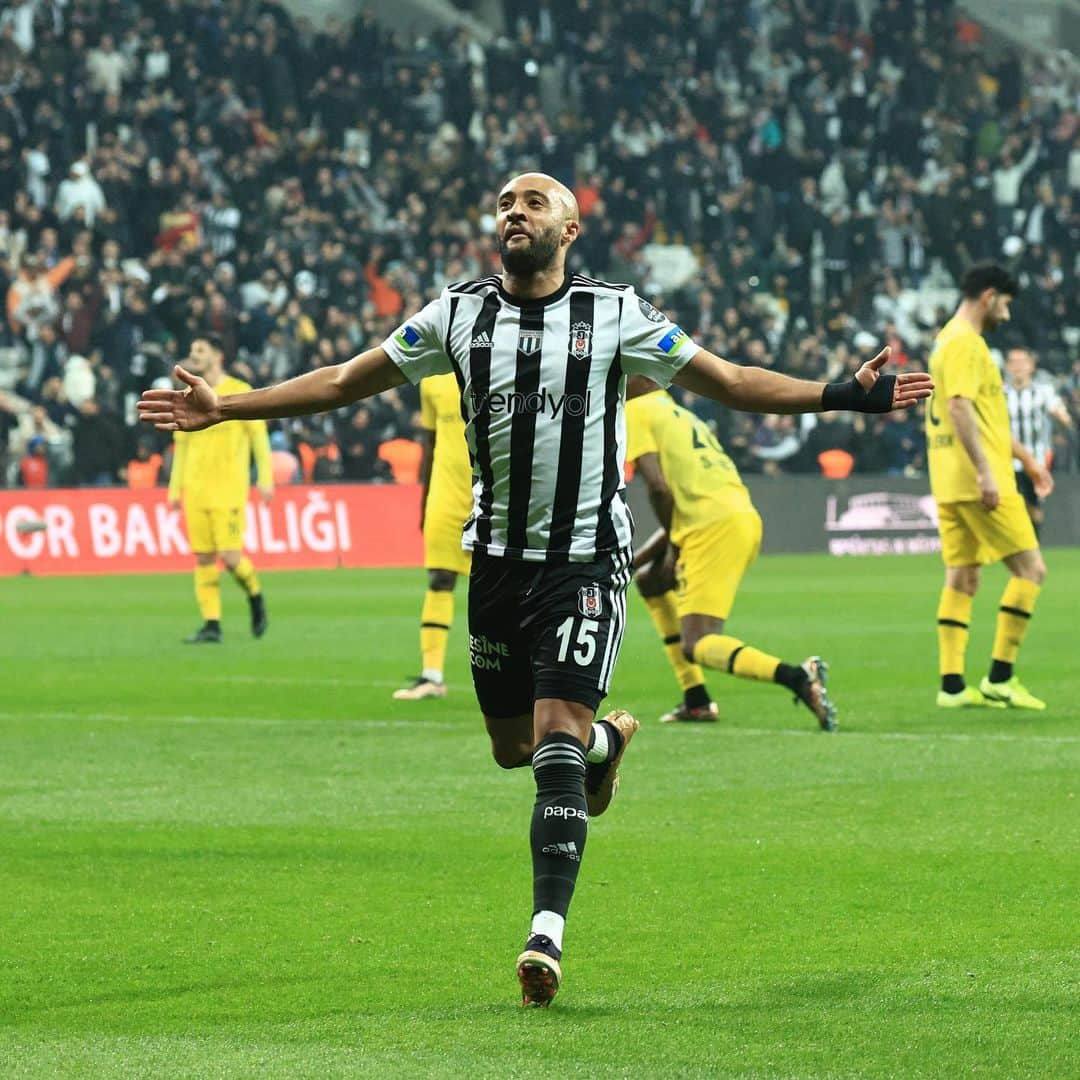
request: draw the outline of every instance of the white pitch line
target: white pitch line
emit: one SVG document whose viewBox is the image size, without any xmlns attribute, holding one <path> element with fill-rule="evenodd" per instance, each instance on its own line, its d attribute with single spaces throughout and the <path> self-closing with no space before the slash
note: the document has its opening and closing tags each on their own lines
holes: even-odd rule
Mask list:
<svg viewBox="0 0 1080 1080">
<path fill-rule="evenodd" d="M 0 721 L 33 719 L 46 720 L 126 723 L 148 721 L 160 723 L 205 724 L 228 724 L 258 726 L 332 725 L 377 728 L 457 728 L 458 721 L 445 721 L 435 717 L 420 720 L 407 718 L 394 719 L 353 717 L 301 717 L 281 718 L 234 716 L 154 715 L 145 714 L 56 712 L 0 712 Z M 812 737 L 831 743 L 834 738 L 873 739 L 905 741 L 1020 742 L 1053 744 L 1079 744 L 1080 736 L 1008 733 L 902 732 L 841 731 L 837 736 L 828 736 L 812 730 L 746 728 L 699 724 L 693 726 L 704 737 Z"/>
</svg>

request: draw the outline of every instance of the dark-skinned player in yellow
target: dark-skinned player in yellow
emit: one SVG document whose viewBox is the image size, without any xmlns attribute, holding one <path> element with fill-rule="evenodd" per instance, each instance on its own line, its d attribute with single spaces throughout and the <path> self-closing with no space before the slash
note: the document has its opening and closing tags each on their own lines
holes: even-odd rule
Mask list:
<svg viewBox="0 0 1080 1080">
<path fill-rule="evenodd" d="M 627 384 L 627 456 L 646 483 L 651 505 L 662 528 L 634 554 L 635 580 L 685 696 L 681 704 L 661 718 L 661 722 L 714 721 L 719 713 L 705 686 L 702 666 L 742 678 L 784 686 L 811 710 L 823 731 L 836 731 L 836 711 L 826 689 L 827 664 L 815 655 L 800 665 L 790 664 L 724 632 L 742 577 L 756 559 L 762 536 L 762 523 L 736 468 L 706 424 L 651 380 L 633 374 Z"/>
</svg>

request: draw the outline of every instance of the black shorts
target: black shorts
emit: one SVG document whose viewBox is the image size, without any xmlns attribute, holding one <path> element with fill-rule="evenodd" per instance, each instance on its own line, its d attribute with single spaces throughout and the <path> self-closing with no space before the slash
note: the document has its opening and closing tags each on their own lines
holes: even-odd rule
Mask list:
<svg viewBox="0 0 1080 1080">
<path fill-rule="evenodd" d="M 1041 505 L 1041 499 L 1036 493 L 1034 487 L 1033 482 L 1026 472 L 1020 471 L 1016 471 L 1016 478 L 1017 488 L 1020 494 L 1028 506 L 1037 507 Z"/>
<path fill-rule="evenodd" d="M 469 589 L 470 658 L 475 689 L 481 710 L 487 717 L 506 718 L 531 713 L 535 699 L 554 698 L 581 703 L 595 711 L 608 689 L 620 647 L 626 619 L 625 594 L 631 576 L 629 551 L 603 556 L 590 563 L 544 564 L 474 553 Z"/>
</svg>

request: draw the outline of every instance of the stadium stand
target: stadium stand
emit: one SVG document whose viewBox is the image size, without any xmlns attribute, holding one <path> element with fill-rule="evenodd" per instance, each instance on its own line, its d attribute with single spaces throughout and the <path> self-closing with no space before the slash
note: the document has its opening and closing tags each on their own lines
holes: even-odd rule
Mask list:
<svg viewBox="0 0 1080 1080">
<path fill-rule="evenodd" d="M 947 0 L 880 0 L 866 19 L 853 0 L 506 0 L 507 32 L 482 45 L 467 29 L 388 32 L 370 14 L 317 28 L 271 0 L 120 2 L 108 0 L 17 0 L 0 13 L 0 286 L 7 300 L 0 335 L 0 483 L 41 482 L 42 442 L 48 483 L 120 484 L 130 462 L 168 453 L 165 441 L 133 433 L 136 395 L 163 378 L 197 332 L 220 334 L 235 357 L 234 372 L 257 386 L 342 359 L 375 342 L 446 281 L 481 276 L 498 268 L 490 233 L 492 192 L 509 173 L 537 167 L 573 182 L 585 217 L 575 267 L 599 278 L 631 281 L 715 353 L 802 375 L 835 377 L 889 341 L 900 365 L 921 365 L 965 263 L 986 257 L 1005 260 L 1025 284 L 1009 335 L 1034 347 L 1076 415 L 1080 410 L 1080 76 L 1068 57 L 1035 60 L 992 42 Z M 925 464 L 918 417 L 817 423 L 731 415 L 692 399 L 746 471 L 819 470 L 819 457 L 837 450 L 853 455 L 855 470 L 918 474 Z M 413 436 L 414 391 L 405 389 L 341 416 L 277 426 L 307 475 L 391 482 L 378 446 Z M 1076 469 L 1077 448 L 1060 432 L 1056 468 Z"/>
</svg>

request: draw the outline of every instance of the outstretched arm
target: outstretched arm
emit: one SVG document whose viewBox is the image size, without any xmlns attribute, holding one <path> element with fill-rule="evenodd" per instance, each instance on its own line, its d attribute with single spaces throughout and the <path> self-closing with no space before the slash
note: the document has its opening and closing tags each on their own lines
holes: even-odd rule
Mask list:
<svg viewBox="0 0 1080 1080">
<path fill-rule="evenodd" d="M 839 410 L 866 412 L 886 412 L 909 407 L 931 395 L 933 384 L 928 373 L 917 372 L 883 376 L 880 370 L 888 360 L 890 350 L 886 348 L 862 366 L 848 382 L 831 384 L 795 379 L 764 368 L 737 366 L 701 348 L 673 380 L 680 386 L 733 408 L 750 412 L 790 414 Z"/>
<path fill-rule="evenodd" d="M 164 431 L 195 431 L 229 420 L 274 419 L 328 411 L 374 395 L 405 382 L 405 376 L 382 348 L 378 347 L 360 354 L 341 364 L 318 369 L 272 387 L 219 398 L 203 379 L 177 365 L 173 373 L 188 386 L 186 390 L 146 390 L 137 406 L 140 420 Z"/>
</svg>

